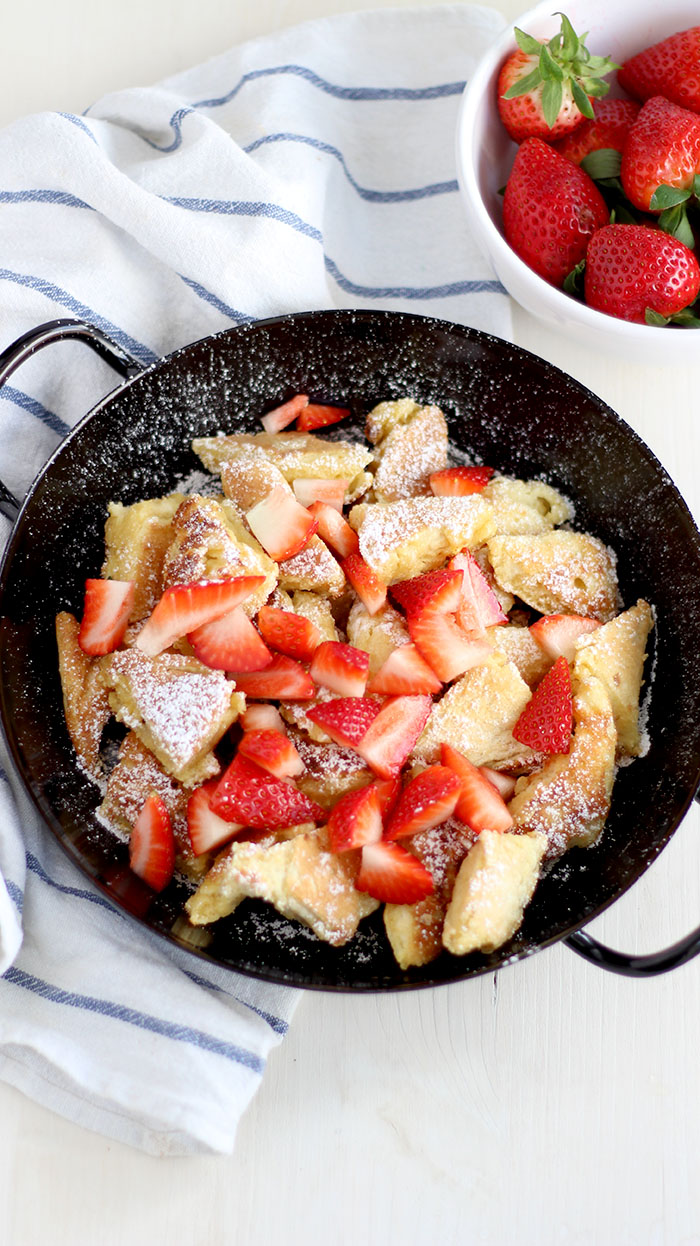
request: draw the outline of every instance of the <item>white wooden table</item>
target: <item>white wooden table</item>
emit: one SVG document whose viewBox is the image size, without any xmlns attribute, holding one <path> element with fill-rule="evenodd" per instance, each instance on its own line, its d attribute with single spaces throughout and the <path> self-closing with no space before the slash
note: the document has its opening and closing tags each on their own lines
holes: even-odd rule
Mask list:
<svg viewBox="0 0 700 1246">
<path fill-rule="evenodd" d="M 262 1087 L 241 1125 L 234 1157 L 191 1160 L 153 1159 L 70 1125 L 0 1083 L 0 1241 L 5 1246 L 137 1246 L 184 1241 L 190 1246 L 347 1243 L 488 1246 L 689 1246 L 700 1241 L 700 959 L 664 978 L 639 983 L 603 974 L 559 945 L 497 975 L 427 992 L 360 998 L 306 993 L 287 1039 L 271 1059 Z M 351 0 L 145 0 L 121 0 L 119 6 L 37 0 L 3 14 L 3 56 L 0 124 L 40 108 L 80 110 L 109 89 L 157 80 L 244 39 L 301 20 L 360 7 Z M 516 308 L 516 341 L 570 372 L 609 402 L 651 446 L 700 517 L 696 371 L 625 365 L 558 338 Z M 683 935 L 700 919 L 700 811 L 693 808 L 667 849 L 639 883 L 592 927 L 596 935 L 621 950 L 650 951 Z M 497 0 L 508 18 L 522 10 L 521 0 Z"/>
</svg>

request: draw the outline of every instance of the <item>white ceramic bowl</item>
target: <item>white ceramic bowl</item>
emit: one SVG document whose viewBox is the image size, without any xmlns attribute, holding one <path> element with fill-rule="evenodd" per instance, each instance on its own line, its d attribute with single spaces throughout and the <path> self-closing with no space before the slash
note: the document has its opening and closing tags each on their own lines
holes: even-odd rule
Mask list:
<svg viewBox="0 0 700 1246">
<path fill-rule="evenodd" d="M 496 86 L 500 65 L 515 47 L 513 24 L 535 36 L 551 38 L 560 28 L 560 17 L 552 12 L 554 6 L 550 0 L 528 11 L 510 25 L 480 61 L 463 95 L 457 129 L 457 164 L 460 185 L 474 238 L 491 260 L 497 276 L 514 299 L 535 316 L 591 348 L 647 363 L 690 363 L 700 353 L 700 332 L 634 324 L 597 312 L 545 282 L 515 254 L 503 237 L 500 189 L 506 184 L 517 149 L 503 127 L 497 111 Z M 623 0 L 615 4 L 608 0 L 570 0 L 562 7 L 579 35 L 589 31 L 587 45 L 592 53 L 611 56 L 618 63 L 670 34 L 698 24 L 700 17 L 697 0 Z M 610 95 L 621 94 L 612 74 Z"/>
</svg>

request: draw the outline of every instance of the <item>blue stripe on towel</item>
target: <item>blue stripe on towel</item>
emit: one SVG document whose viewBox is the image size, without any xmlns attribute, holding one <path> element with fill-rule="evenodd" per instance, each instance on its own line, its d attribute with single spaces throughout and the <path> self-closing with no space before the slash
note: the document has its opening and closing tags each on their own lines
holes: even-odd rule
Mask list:
<svg viewBox="0 0 700 1246">
<path fill-rule="evenodd" d="M 238 1003 L 262 1018 L 274 1031 L 283 1035 L 287 1033 L 289 1027 L 287 1022 L 271 1014 L 240 998 L 235 994 L 199 975 L 187 970 L 183 970 L 186 976 L 193 981 L 196 985 L 203 986 L 215 992 L 224 994 L 228 998 L 234 999 Z"/>
<path fill-rule="evenodd" d="M 249 314 L 238 311 L 226 303 L 217 296 L 200 284 L 192 279 L 182 274 L 178 274 L 183 282 L 196 293 L 199 297 L 213 306 L 225 315 L 237 323 L 243 323 L 254 319 Z"/>
<path fill-rule="evenodd" d="M 62 205 L 90 210 L 94 210 L 89 204 L 77 197 L 67 192 L 49 188 L 34 188 L 20 191 L 0 191 L 0 203 L 31 202 L 40 202 L 55 205 Z"/>
<path fill-rule="evenodd" d="M 20 887 L 11 880 L 5 877 L 4 881 L 7 892 L 20 914 L 23 912 L 24 894 Z"/>
<path fill-rule="evenodd" d="M 245 1049 L 188 1026 L 179 1025 L 108 1000 L 66 991 L 13 966 L 1 976 L 4 980 L 29 991 L 49 1001 L 111 1018 L 175 1041 L 191 1045 L 239 1064 L 258 1074 L 263 1072 L 266 1062 L 260 1057 Z"/>
<path fill-rule="evenodd" d="M 26 852 L 26 859 L 27 867 L 47 885 L 62 893 L 83 899 L 105 909 L 121 919 L 125 919 L 125 915 L 112 903 L 100 895 L 81 888 L 77 888 L 59 883 L 49 876 L 42 864 L 32 853 Z"/>
<path fill-rule="evenodd" d="M 57 115 L 62 117 L 74 125 L 88 135 L 95 144 L 99 146 L 98 142 L 93 132 L 85 123 L 82 118 L 67 112 L 59 111 Z"/>
<path fill-rule="evenodd" d="M 46 408 L 37 400 L 12 386 L 5 384 L 0 391 L 0 397 L 12 402 L 37 418 L 55 433 L 64 436 L 70 431 L 70 426 L 54 413 Z"/>
</svg>

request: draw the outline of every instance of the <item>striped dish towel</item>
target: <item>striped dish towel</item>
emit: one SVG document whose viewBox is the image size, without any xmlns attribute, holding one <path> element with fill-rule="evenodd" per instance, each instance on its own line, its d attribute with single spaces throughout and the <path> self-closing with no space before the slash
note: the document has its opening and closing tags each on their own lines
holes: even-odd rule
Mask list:
<svg viewBox="0 0 700 1246">
<path fill-rule="evenodd" d="M 79 116 L 50 112 L 22 119 L 0 133 L 0 349 L 40 322 L 69 314 L 88 319 L 145 364 L 195 339 L 247 320 L 291 311 L 333 307 L 407 308 L 510 336 L 509 300 L 469 237 L 455 178 L 454 133 L 460 94 L 473 65 L 504 24 L 499 14 L 473 5 L 354 14 L 319 20 L 242 46 L 154 87 L 114 92 Z M 259 1083 L 267 1054 L 287 1029 L 299 993 L 248 980 L 193 959 L 143 932 L 84 881 L 41 825 L 5 767 L 0 791 L 0 1076 L 73 1121 L 155 1154 L 231 1151 L 238 1121 Z M 115 384 L 108 367 L 80 345 L 63 343 L 30 359 L 0 392 L 0 476 L 19 497 L 72 423 Z"/>
</svg>

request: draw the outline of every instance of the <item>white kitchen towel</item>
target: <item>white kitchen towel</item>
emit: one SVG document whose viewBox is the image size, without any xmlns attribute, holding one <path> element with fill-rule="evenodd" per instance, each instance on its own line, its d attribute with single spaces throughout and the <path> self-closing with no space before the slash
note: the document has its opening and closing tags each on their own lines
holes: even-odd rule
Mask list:
<svg viewBox="0 0 700 1246">
<path fill-rule="evenodd" d="M 474 5 L 356 13 L 318 20 L 239 47 L 157 86 L 113 93 L 78 115 L 55 112 L 26 117 L 0 132 L 0 349 L 40 322 L 72 314 L 98 325 L 144 364 L 190 341 L 247 320 L 293 311 L 332 307 L 411 309 L 510 336 L 509 300 L 471 240 L 455 178 L 454 136 L 460 93 L 476 61 L 504 25 L 498 13 Z M 0 1076 L 75 1122 L 159 1155 L 232 1150 L 239 1118 L 259 1084 L 267 1054 L 287 1029 L 299 993 L 245 979 L 180 952 L 138 928 L 82 878 L 42 826 L 6 765 L 0 790 Z M 116 383 L 109 367 L 79 344 L 60 343 L 34 356 L 0 391 L 0 476 L 19 497 L 74 421 Z"/>
</svg>

